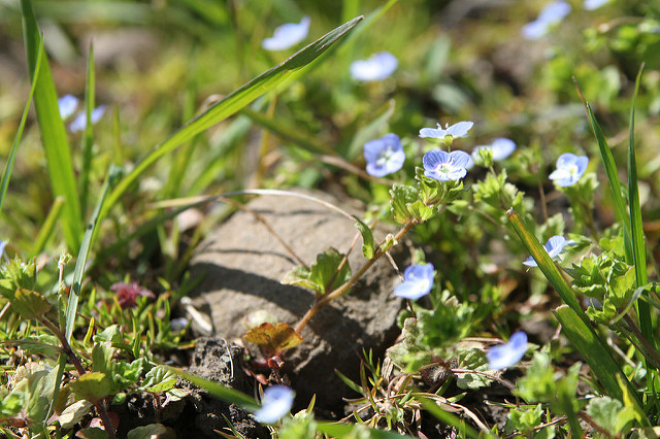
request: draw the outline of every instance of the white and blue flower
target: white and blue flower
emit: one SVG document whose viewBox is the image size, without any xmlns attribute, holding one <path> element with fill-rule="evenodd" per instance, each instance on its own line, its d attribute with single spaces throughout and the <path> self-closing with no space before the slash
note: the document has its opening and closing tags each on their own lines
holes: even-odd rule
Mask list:
<svg viewBox="0 0 660 439">
<path fill-rule="evenodd" d="M 563 236 L 555 235 L 548 240 L 544 247 L 553 261 L 560 260 L 560 254 L 564 252 L 564 247 L 577 244 L 572 240 L 566 240 Z M 525 265 L 530 267 L 534 267 L 538 266 L 537 263 L 531 255 L 522 263 Z"/>
<path fill-rule="evenodd" d="M 265 389 L 262 401 L 261 402 L 261 408 L 256 411 L 254 415 L 256 420 L 261 423 L 268 424 L 272 424 L 278 421 L 289 413 L 293 404 L 295 395 L 293 391 L 288 387 L 281 385 L 274 385 Z"/>
<path fill-rule="evenodd" d="M 262 40 L 262 48 L 271 51 L 278 51 L 287 49 L 302 41 L 307 37 L 311 20 L 309 16 L 302 17 L 301 23 L 287 23 L 276 28 L 272 37 Z"/>
<path fill-rule="evenodd" d="M 420 138 L 430 138 L 443 139 L 447 136 L 451 136 L 453 138 L 464 137 L 468 137 L 468 131 L 473 127 L 474 123 L 470 121 L 462 121 L 450 126 L 447 125 L 444 130 L 440 124 L 437 125 L 437 129 L 431 128 L 422 128 L 419 133 Z"/>
<path fill-rule="evenodd" d="M 522 33 L 523 37 L 529 40 L 538 40 L 544 36 L 552 26 L 562 21 L 571 11 L 571 5 L 562 0 L 557 0 L 546 5 L 539 15 L 536 20 L 526 24 L 522 29 Z"/>
<path fill-rule="evenodd" d="M 367 163 L 366 168 L 366 172 L 371 175 L 377 177 L 381 177 L 397 171 L 403 166 L 405 159 L 405 154 L 399 138 L 396 134 L 389 133 L 379 139 L 372 140 L 365 143 L 363 151 L 365 159 Z"/>
<path fill-rule="evenodd" d="M 595 10 L 610 2 L 610 0 L 584 0 L 583 4 L 583 8 L 586 10 Z"/>
<path fill-rule="evenodd" d="M 489 368 L 492 370 L 499 370 L 513 366 L 523 358 L 527 350 L 528 344 L 528 339 L 526 333 L 522 331 L 518 331 L 512 335 L 508 343 L 491 347 L 486 353 L 489 364 Z"/>
<path fill-rule="evenodd" d="M 469 163 L 471 159 L 469 155 L 462 151 L 453 151 L 449 153 L 441 150 L 433 150 L 426 153 L 423 158 L 423 165 L 425 169 L 424 175 L 430 178 L 441 181 L 454 181 L 465 177 Z"/>
<path fill-rule="evenodd" d="M 467 167 L 468 170 L 474 166 L 474 161 L 477 161 L 479 157 L 479 151 L 485 149 L 490 149 L 492 152 L 492 157 L 493 161 L 498 161 L 503 160 L 510 156 L 517 148 L 516 143 L 507 138 L 497 138 L 489 145 L 482 145 L 475 147 L 471 155 L 471 160 Z"/>
<path fill-rule="evenodd" d="M 565 153 L 558 157 L 556 165 L 557 169 L 550 174 L 549 178 L 555 181 L 558 186 L 563 187 L 573 186 L 583 175 L 587 168 L 589 162 L 589 158 L 585 156 L 577 156 L 571 153 Z"/>
<path fill-rule="evenodd" d="M 384 51 L 373 54 L 370 58 L 363 60 L 358 60 L 351 63 L 350 70 L 352 77 L 357 80 L 365 82 L 382 80 L 392 75 L 398 66 L 398 59 L 391 53 Z"/>
<path fill-rule="evenodd" d="M 404 282 L 395 287 L 394 292 L 395 295 L 406 299 L 415 300 L 428 294 L 432 290 L 435 274 L 434 268 L 432 264 L 428 263 L 423 265 L 412 265 L 406 268 L 404 272 Z"/>
<path fill-rule="evenodd" d="M 83 131 L 86 127 L 87 120 L 85 112 L 80 112 L 74 121 L 68 126 L 71 132 Z M 101 118 L 105 114 L 106 107 L 102 105 L 91 111 L 91 120 L 92 124 L 96 124 Z"/>
<path fill-rule="evenodd" d="M 74 96 L 70 94 L 68 94 L 58 99 L 58 104 L 60 115 L 63 120 L 69 118 L 76 110 L 79 104 L 79 100 Z"/>
</svg>

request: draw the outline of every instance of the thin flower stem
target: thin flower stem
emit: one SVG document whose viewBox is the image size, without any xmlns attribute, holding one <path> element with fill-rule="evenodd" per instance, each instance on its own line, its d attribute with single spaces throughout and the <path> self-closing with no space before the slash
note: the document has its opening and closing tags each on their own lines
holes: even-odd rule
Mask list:
<svg viewBox="0 0 660 439">
<path fill-rule="evenodd" d="M 544 220 L 544 223 L 547 223 L 549 217 L 547 209 L 547 205 L 544 188 L 543 189 L 543 184 L 540 177 L 540 174 L 537 174 L 538 180 L 539 193 L 541 206 Z"/>
<path fill-rule="evenodd" d="M 345 294 L 352 286 L 356 284 L 359 280 L 373 264 L 389 250 L 389 248 L 385 249 L 382 248 L 383 241 L 377 248 L 372 259 L 368 260 L 348 281 L 333 291 L 317 299 L 312 307 L 306 313 L 295 327 L 295 331 L 300 333 L 314 315 L 324 306 Z M 394 239 L 396 243 L 417 224 L 415 221 L 410 221 L 395 235 Z"/>
</svg>

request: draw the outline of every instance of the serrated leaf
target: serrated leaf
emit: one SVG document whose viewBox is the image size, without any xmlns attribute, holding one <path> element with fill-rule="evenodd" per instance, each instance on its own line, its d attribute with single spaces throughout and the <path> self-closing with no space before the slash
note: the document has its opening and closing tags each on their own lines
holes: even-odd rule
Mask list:
<svg viewBox="0 0 660 439">
<path fill-rule="evenodd" d="M 284 350 L 295 347 L 303 341 L 302 337 L 292 328 L 287 323 L 279 323 L 276 325 L 269 323 L 263 323 L 257 327 L 250 329 L 244 337 L 246 341 L 257 344 L 266 348 L 272 355 Z"/>
<path fill-rule="evenodd" d="M 403 224 L 407 223 L 412 218 L 408 210 L 408 205 L 413 203 L 419 199 L 419 193 L 417 189 L 411 186 L 395 184 L 390 191 L 392 212 L 396 223 Z"/>
<path fill-rule="evenodd" d="M 35 291 L 19 288 L 16 293 L 12 302 L 13 309 L 21 315 L 25 319 L 39 319 L 53 307 L 44 296 Z"/>
<path fill-rule="evenodd" d="M 90 372 L 69 383 L 70 388 L 79 399 L 83 399 L 91 402 L 96 403 L 112 393 L 112 380 L 105 374 L 101 372 Z"/>
<path fill-rule="evenodd" d="M 344 255 L 340 253 L 334 248 L 330 248 L 318 255 L 316 261 L 309 269 L 298 266 L 288 273 L 283 282 L 287 284 L 295 285 L 305 287 L 313 290 L 321 294 L 332 291 L 350 279 L 351 272 L 350 267 L 347 261 L 342 265 L 340 270 L 340 265 L 344 259 Z"/>
<path fill-rule="evenodd" d="M 606 430 L 615 434 L 618 433 L 615 429 L 617 419 L 619 411 L 623 406 L 621 402 L 607 396 L 603 396 L 591 399 L 586 409 L 587 412 L 595 422 Z"/>
<path fill-rule="evenodd" d="M 172 389 L 175 385 L 177 381 L 177 377 L 171 370 L 167 369 L 163 366 L 157 366 L 153 368 L 146 374 L 144 383 L 141 389 L 144 391 L 151 393 L 162 393 Z"/>
<path fill-rule="evenodd" d="M 370 228 L 362 221 L 356 216 L 352 216 L 356 221 L 355 227 L 359 230 L 362 236 L 363 242 L 362 250 L 364 256 L 368 259 L 372 259 L 374 255 L 375 249 L 375 244 L 373 234 Z"/>
<path fill-rule="evenodd" d="M 434 209 L 430 207 L 425 205 L 421 200 L 418 200 L 406 207 L 411 217 L 418 221 L 423 222 L 429 219 L 433 216 Z"/>
</svg>

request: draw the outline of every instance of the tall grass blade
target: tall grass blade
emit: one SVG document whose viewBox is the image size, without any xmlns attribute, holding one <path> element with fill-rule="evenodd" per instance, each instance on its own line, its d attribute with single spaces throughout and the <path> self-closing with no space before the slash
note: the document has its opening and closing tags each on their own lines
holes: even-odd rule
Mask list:
<svg viewBox="0 0 660 439">
<path fill-rule="evenodd" d="M 249 411 L 256 411 L 259 407 L 259 403 L 251 397 L 233 389 L 224 386 L 217 382 L 202 378 L 173 367 L 165 366 L 167 370 L 205 390 L 210 394 L 219 399 L 228 403 L 232 403 Z"/>
<path fill-rule="evenodd" d="M 407 438 L 412 439 L 412 436 L 405 435 L 401 435 L 393 431 L 389 431 L 372 428 L 367 428 L 366 426 L 358 427 L 354 424 L 344 424 L 332 422 L 319 422 L 316 426 L 316 430 L 330 437 L 334 437 L 338 438 L 343 437 L 356 437 L 372 439 L 398 439 Z M 355 433 L 357 428 L 361 430 L 358 434 Z"/>
<path fill-rule="evenodd" d="M 117 186 L 109 196 L 108 201 L 101 214 L 103 218 L 108 210 L 118 202 L 120 198 L 133 183 L 152 165 L 161 157 L 171 152 L 181 144 L 191 139 L 196 135 L 235 113 L 247 105 L 259 96 L 272 89 L 293 73 L 302 69 L 320 56 L 340 40 L 361 21 L 363 17 L 358 17 L 330 32 L 313 43 L 307 46 L 282 63 L 256 77 L 218 102 L 194 118 L 168 138 L 139 163 L 135 167 Z"/>
<path fill-rule="evenodd" d="M 12 172 L 15 159 L 25 126 L 31 102 L 38 82 L 40 65 L 43 55 L 44 57 L 43 43 L 43 39 L 39 37 L 39 43 L 37 51 L 37 58 L 35 64 L 35 70 L 31 76 L 35 78 L 32 82 L 31 88 L 29 94 L 15 138 L 0 182 L 0 212 L 7 191 Z"/>
<path fill-rule="evenodd" d="M 601 157 L 605 168 L 613 198 L 616 213 L 618 218 L 623 222 L 624 236 L 624 240 L 627 258 L 632 258 L 632 250 L 630 230 L 631 230 L 630 218 L 623 198 L 621 187 L 621 182 L 618 176 L 616 163 L 592 110 L 591 106 L 588 102 L 586 105 Z M 632 263 L 632 259 L 627 262 Z"/>
<path fill-rule="evenodd" d="M 628 160 L 628 202 L 630 213 L 631 224 L 632 246 L 633 259 L 637 286 L 642 286 L 647 284 L 647 264 L 646 257 L 642 215 L 639 197 L 639 193 L 635 150 L 634 143 L 634 128 L 635 102 L 639 89 L 642 73 L 644 66 L 642 65 L 636 79 L 635 88 L 632 100 L 630 118 Z M 643 335 L 654 345 L 653 327 L 649 305 L 643 301 L 637 301 L 637 309 L 640 327 Z"/>
<path fill-rule="evenodd" d="M 80 172 L 80 184 L 79 188 L 80 192 L 81 213 L 84 220 L 86 210 L 87 206 L 89 191 L 90 174 L 92 169 L 92 149 L 94 141 L 93 130 L 93 124 L 91 120 L 91 114 L 95 107 L 95 70 L 93 45 L 90 42 L 87 69 L 86 90 L 85 97 L 85 105 L 86 123 L 82 138 L 82 142 L 83 160 Z"/>
<path fill-rule="evenodd" d="M 608 395 L 623 402 L 623 391 L 619 385 L 617 375 L 625 385 L 630 393 L 635 396 L 634 402 L 637 410 L 641 410 L 636 390 L 628 380 L 606 346 L 588 324 L 587 326 L 576 313 L 566 305 L 562 305 L 555 310 L 555 314 L 562 327 L 562 331 L 573 345 L 583 356 L 596 376 L 602 384 Z"/>
<path fill-rule="evenodd" d="M 561 274 L 555 263 L 544 248 L 532 233 L 519 215 L 511 208 L 507 213 L 510 222 L 523 243 L 527 248 L 546 278 L 560 296 L 563 301 L 574 311 L 586 325 L 589 325 L 589 319 L 582 309 L 574 293 Z"/>
<path fill-rule="evenodd" d="M 121 169 L 114 166 L 111 166 L 103 186 L 99 199 L 86 229 L 77 258 L 74 270 L 72 284 L 65 312 L 65 338 L 69 341 L 73 331 L 79 297 L 81 290 L 83 277 L 86 269 L 86 265 L 98 224 L 102 208 L 109 192 L 111 188 L 121 173 Z"/>
<path fill-rule="evenodd" d="M 63 212 L 62 221 L 63 234 L 69 249 L 76 249 L 80 246 L 80 242 L 83 232 L 81 213 L 69 145 L 64 124 L 59 113 L 58 97 L 46 56 L 39 57 L 40 33 L 30 0 L 21 0 L 23 19 L 24 35 L 30 74 L 37 72 L 37 59 L 41 65 L 38 71 L 38 78 L 32 76 L 31 80 L 37 82 L 33 97 L 47 162 L 52 190 L 55 196 L 63 196 L 66 201 Z"/>
</svg>

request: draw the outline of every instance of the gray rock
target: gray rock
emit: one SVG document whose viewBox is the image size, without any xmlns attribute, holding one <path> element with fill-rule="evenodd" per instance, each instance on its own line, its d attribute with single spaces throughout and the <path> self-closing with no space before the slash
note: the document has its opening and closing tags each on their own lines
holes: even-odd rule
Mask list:
<svg viewBox="0 0 660 439">
<path fill-rule="evenodd" d="M 313 306 L 314 293 L 305 289 L 280 283 L 286 274 L 296 265 L 295 261 L 276 238 L 250 213 L 240 211 L 211 233 L 200 246 L 192 262 L 191 273 L 194 278 L 204 277 L 191 296 L 193 304 L 211 317 L 215 334 L 229 339 L 243 336 L 248 330 L 244 325 L 246 318 L 258 311 L 263 311 L 292 326 Z M 317 394 L 317 407 L 334 411 L 340 408 L 343 397 L 357 397 L 335 374 L 335 368 L 355 380 L 359 380 L 359 367 L 363 349 L 373 349 L 375 355 L 381 356 L 399 334 L 395 321 L 403 302 L 391 293 L 398 282 L 396 273 L 386 258 L 381 258 L 353 288 L 349 294 L 321 309 L 302 332 L 303 344 L 284 352 L 284 369 L 297 393 L 296 405 L 306 407 L 312 395 Z M 311 264 L 319 253 L 331 246 L 346 253 L 358 231 L 347 218 L 315 202 L 291 196 L 263 196 L 250 202 L 247 207 L 262 217 L 305 262 Z M 349 257 L 350 266 L 355 273 L 366 261 L 361 253 L 361 237 Z M 402 270 L 409 256 L 402 244 L 392 249 L 392 256 Z M 396 230 L 378 226 L 374 234 L 377 242 Z M 337 201 L 322 193 L 306 193 L 337 205 Z M 356 213 L 354 209 L 341 206 L 345 210 Z"/>
</svg>

